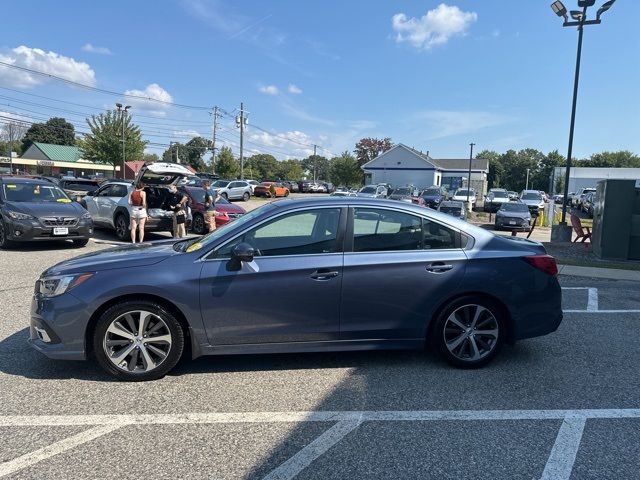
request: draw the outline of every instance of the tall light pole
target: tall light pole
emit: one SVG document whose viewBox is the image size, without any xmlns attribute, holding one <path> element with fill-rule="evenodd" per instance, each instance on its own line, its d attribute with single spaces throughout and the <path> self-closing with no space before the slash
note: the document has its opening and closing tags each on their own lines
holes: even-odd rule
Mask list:
<svg viewBox="0 0 640 480">
<path fill-rule="evenodd" d="M 468 175 L 467 194 L 467 198 L 466 202 L 469 203 L 470 196 L 471 182 L 472 158 L 473 160 L 473 149 L 475 145 L 475 143 L 470 143 L 470 149 L 469 164 Z"/>
<path fill-rule="evenodd" d="M 127 111 L 132 107 L 128 105 L 123 107 L 123 105 L 119 103 L 116 103 L 117 110 L 120 112 L 122 131 L 121 136 L 122 134 L 122 167 L 123 169 L 122 173 L 123 179 L 126 179 L 126 148 L 125 125 L 125 115 L 127 115 Z"/>
<path fill-rule="evenodd" d="M 558 241 L 570 241 L 571 237 L 571 229 L 566 222 L 567 201 L 569 189 L 569 183 L 574 135 L 575 119 L 580 70 L 583 34 L 585 25 L 595 25 L 601 23 L 600 17 L 605 12 L 615 3 L 615 0 L 610 0 L 604 3 L 597 11 L 595 20 L 587 20 L 587 9 L 595 4 L 595 0 L 578 0 L 578 5 L 582 10 L 573 10 L 569 12 L 573 21 L 569 21 L 566 6 L 559 0 L 553 2 L 551 5 L 552 10 L 560 17 L 564 18 L 563 27 L 577 27 L 578 31 L 578 41 L 574 81 L 572 106 L 571 115 L 568 148 L 564 188 L 564 198 L 561 221 L 557 227 L 555 236 L 552 231 L 552 239 L 554 238 Z"/>
<path fill-rule="evenodd" d="M 240 179 L 244 181 L 244 149 L 243 145 L 244 137 L 244 131 L 245 127 L 248 123 L 248 119 L 245 114 L 243 103 L 241 102 L 240 108 L 240 112 L 238 116 L 236 116 L 236 125 L 240 130 L 240 168 L 241 170 L 240 175 Z"/>
<path fill-rule="evenodd" d="M 529 178 L 530 168 L 527 168 L 526 171 L 526 177 L 525 190 L 528 190 L 528 182 Z"/>
</svg>

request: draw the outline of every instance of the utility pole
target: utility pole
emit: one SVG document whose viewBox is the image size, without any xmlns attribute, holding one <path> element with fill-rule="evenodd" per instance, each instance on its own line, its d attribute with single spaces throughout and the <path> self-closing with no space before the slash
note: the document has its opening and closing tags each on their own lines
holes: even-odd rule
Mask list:
<svg viewBox="0 0 640 480">
<path fill-rule="evenodd" d="M 126 158 L 125 156 L 126 150 L 125 143 L 126 145 L 125 130 L 125 115 L 127 115 L 127 111 L 132 107 L 129 105 L 123 107 L 121 103 L 116 103 L 117 110 L 120 114 L 122 130 L 122 140 L 121 138 L 122 144 L 122 176 L 123 180 L 126 179 Z M 114 167 L 114 174 L 115 172 L 115 165 Z"/>
<path fill-rule="evenodd" d="M 528 167 L 526 170 L 526 179 L 525 190 L 528 190 L 528 183 L 530 170 Z"/>
<path fill-rule="evenodd" d="M 313 168 L 313 178 L 314 184 L 316 181 L 316 153 L 317 145 L 313 144 L 314 149 Z"/>
<path fill-rule="evenodd" d="M 475 145 L 475 143 L 470 143 L 470 151 L 469 164 L 468 175 L 467 194 L 467 198 L 466 202 L 469 203 L 470 196 L 471 182 L 472 158 L 473 160 L 473 149 Z"/>
<path fill-rule="evenodd" d="M 12 151 L 13 133 L 12 124 L 10 121 L 8 124 L 9 133 L 8 154 L 9 155 L 10 175 L 14 174 L 13 173 Z"/>
<path fill-rule="evenodd" d="M 215 174 L 215 166 L 216 148 L 215 146 L 216 142 L 217 124 L 217 120 L 219 116 L 218 111 L 218 106 L 214 106 L 213 121 L 213 125 L 212 148 L 212 157 L 211 161 L 212 165 L 212 174 Z"/>
<path fill-rule="evenodd" d="M 246 118 L 243 104 L 241 101 L 240 110 L 240 114 L 236 118 L 236 125 L 240 130 L 240 164 L 241 170 L 240 175 L 240 179 L 244 180 L 244 156 L 243 151 L 244 129 L 247 122 L 247 118 Z"/>
</svg>

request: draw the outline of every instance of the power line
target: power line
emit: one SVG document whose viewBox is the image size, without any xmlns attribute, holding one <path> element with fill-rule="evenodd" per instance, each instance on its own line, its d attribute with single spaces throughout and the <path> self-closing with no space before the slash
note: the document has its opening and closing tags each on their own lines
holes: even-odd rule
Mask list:
<svg viewBox="0 0 640 480">
<path fill-rule="evenodd" d="M 211 107 L 189 105 L 176 103 L 157 99 L 140 95 L 127 94 L 108 90 L 77 82 L 66 78 L 29 68 L 1 61 L 0 60 L 0 65 L 11 68 L 54 79 L 72 85 L 89 90 L 105 94 L 114 95 L 120 97 L 131 98 L 148 101 L 181 108 L 200 110 L 211 110 Z"/>
</svg>

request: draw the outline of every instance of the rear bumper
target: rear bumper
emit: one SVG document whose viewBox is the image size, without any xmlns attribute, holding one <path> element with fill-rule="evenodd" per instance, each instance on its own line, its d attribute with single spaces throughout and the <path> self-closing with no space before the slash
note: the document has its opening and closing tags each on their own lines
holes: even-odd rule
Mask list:
<svg viewBox="0 0 640 480">
<path fill-rule="evenodd" d="M 90 219 L 82 220 L 75 226 L 68 226 L 68 235 L 53 235 L 53 227 L 44 227 L 39 222 L 32 220 L 15 220 L 5 217 L 5 229 L 8 239 L 13 242 L 30 241 L 44 241 L 74 239 L 76 240 L 89 239 L 93 233 L 93 224 Z"/>
</svg>

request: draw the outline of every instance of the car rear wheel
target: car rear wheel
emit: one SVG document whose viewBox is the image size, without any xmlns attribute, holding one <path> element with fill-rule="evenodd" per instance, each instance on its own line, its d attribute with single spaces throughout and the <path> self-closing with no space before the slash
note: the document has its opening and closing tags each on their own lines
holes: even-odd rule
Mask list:
<svg viewBox="0 0 640 480">
<path fill-rule="evenodd" d="M 107 310 L 99 319 L 93 337 L 93 346 L 96 358 L 101 367 L 110 374 L 121 380 L 134 381 L 143 381 L 159 379 L 175 367 L 182 355 L 184 347 L 184 334 L 180 325 L 176 318 L 162 306 L 154 302 L 140 301 L 128 301 L 116 305 Z"/>
<path fill-rule="evenodd" d="M 205 224 L 204 217 L 200 214 L 195 214 L 193 218 L 193 222 L 192 226 L 193 232 L 197 234 L 198 235 L 203 235 L 205 232 Z"/>
<path fill-rule="evenodd" d="M 290 191 L 286 190 L 284 196 L 287 197 L 289 196 L 289 192 Z"/>
<path fill-rule="evenodd" d="M 504 343 L 506 333 L 505 320 L 500 310 L 491 302 L 479 296 L 469 296 L 455 300 L 443 310 L 436 321 L 433 337 L 434 344 L 442 357 L 449 363 L 455 366 L 465 368 L 477 368 L 485 365 L 495 357 Z"/>
<path fill-rule="evenodd" d="M 245 192 L 243 195 L 242 199 L 246 202 L 249 201 L 250 197 L 250 193 L 249 192 Z"/>
<path fill-rule="evenodd" d="M 115 225 L 116 235 L 120 241 L 125 241 L 129 240 L 129 224 L 128 220 L 124 214 L 120 212 L 117 216 L 115 220 Z"/>
</svg>

